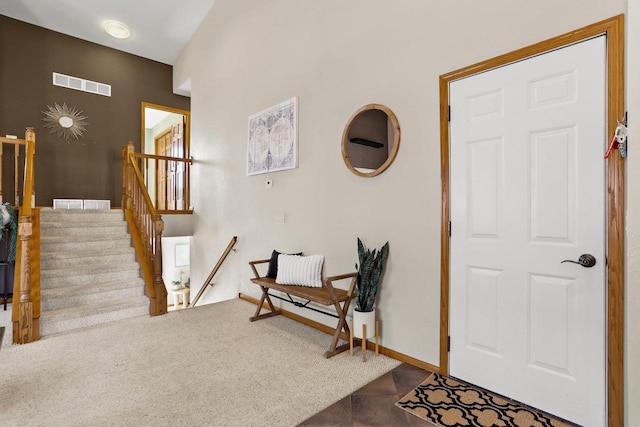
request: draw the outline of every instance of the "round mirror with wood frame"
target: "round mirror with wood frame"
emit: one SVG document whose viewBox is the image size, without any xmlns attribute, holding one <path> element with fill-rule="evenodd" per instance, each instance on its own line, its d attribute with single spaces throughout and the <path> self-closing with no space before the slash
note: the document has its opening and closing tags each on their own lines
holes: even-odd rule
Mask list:
<svg viewBox="0 0 640 427">
<path fill-rule="evenodd" d="M 342 157 L 348 169 L 356 175 L 364 177 L 372 177 L 378 175 L 387 169 L 396 157 L 400 142 L 400 127 L 396 115 L 387 107 L 380 104 L 367 104 L 356 111 L 349 119 L 343 133 L 342 140 Z"/>
</svg>

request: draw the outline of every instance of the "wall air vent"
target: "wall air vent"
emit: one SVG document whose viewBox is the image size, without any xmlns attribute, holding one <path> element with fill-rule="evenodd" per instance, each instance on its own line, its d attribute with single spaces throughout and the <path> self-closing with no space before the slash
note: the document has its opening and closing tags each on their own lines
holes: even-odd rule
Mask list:
<svg viewBox="0 0 640 427">
<path fill-rule="evenodd" d="M 53 85 L 87 92 L 105 96 L 111 96 L 111 86 L 107 84 L 101 83 L 53 72 Z"/>
</svg>

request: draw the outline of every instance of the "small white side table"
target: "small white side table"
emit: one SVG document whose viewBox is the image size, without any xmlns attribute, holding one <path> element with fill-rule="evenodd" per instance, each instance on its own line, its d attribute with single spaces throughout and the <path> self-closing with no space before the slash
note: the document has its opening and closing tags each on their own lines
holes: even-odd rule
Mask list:
<svg viewBox="0 0 640 427">
<path fill-rule="evenodd" d="M 189 295 L 190 289 L 186 287 L 182 288 L 174 289 L 170 290 L 170 292 L 173 296 L 174 300 L 174 306 L 176 310 L 180 308 L 184 309 L 188 307 L 189 301 Z M 182 296 L 182 307 L 180 307 L 180 296 Z"/>
</svg>

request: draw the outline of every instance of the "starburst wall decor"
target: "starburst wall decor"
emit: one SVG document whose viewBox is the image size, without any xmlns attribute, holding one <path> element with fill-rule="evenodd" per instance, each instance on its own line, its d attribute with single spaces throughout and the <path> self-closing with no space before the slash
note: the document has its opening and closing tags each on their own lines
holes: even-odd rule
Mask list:
<svg viewBox="0 0 640 427">
<path fill-rule="evenodd" d="M 73 137 L 76 141 L 82 136 L 88 126 L 87 117 L 83 116 L 81 111 L 74 107 L 67 106 L 64 102 L 62 106 L 56 103 L 52 106 L 47 106 L 48 111 L 43 111 L 44 116 L 45 127 L 49 129 L 51 133 L 55 133 L 59 137 L 63 137 L 68 143 Z"/>
</svg>

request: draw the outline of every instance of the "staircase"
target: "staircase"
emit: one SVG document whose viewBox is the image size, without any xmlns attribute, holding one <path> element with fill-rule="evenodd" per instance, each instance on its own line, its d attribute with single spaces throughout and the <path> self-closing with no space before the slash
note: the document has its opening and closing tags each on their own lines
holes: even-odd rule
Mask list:
<svg viewBox="0 0 640 427">
<path fill-rule="evenodd" d="M 140 277 L 140 268 L 135 259 L 135 254 L 123 215 L 121 210 L 71 210 L 43 208 L 40 213 L 40 231 L 41 235 L 40 256 L 41 306 L 40 335 L 44 336 L 121 319 L 149 314 L 149 299 L 144 294 L 145 283 Z"/>
</svg>

